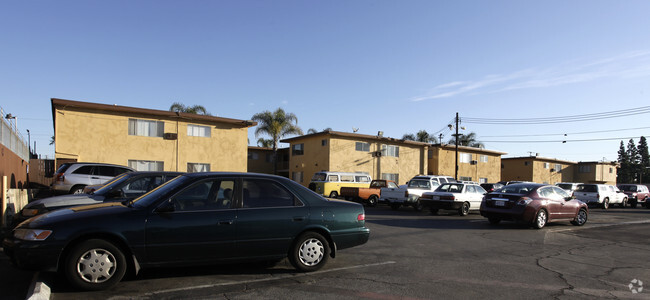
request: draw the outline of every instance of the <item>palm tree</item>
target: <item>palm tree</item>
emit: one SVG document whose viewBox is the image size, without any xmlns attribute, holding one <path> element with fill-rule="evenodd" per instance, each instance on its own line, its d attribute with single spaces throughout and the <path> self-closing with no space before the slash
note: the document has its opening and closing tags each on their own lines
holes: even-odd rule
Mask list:
<svg viewBox="0 0 650 300">
<path fill-rule="evenodd" d="M 258 146 L 266 148 L 271 148 L 273 144 L 273 140 L 269 139 L 259 138 L 257 142 Z"/>
<path fill-rule="evenodd" d="M 266 111 L 253 115 L 252 120 L 258 123 L 255 133 L 257 138 L 260 134 L 266 134 L 271 136 L 273 152 L 273 156 L 274 174 L 277 174 L 277 150 L 280 139 L 286 135 L 295 134 L 303 135 L 303 131 L 297 126 L 297 117 L 292 113 L 286 113 L 282 108 L 278 108 L 275 112 Z"/>
<path fill-rule="evenodd" d="M 315 129 L 314 128 L 310 128 L 307 132 L 308 134 L 312 134 L 320 132 L 318 131 Z M 328 127 L 329 128 L 326 128 L 322 131 L 321 132 L 328 131 L 332 131 L 332 128 Z"/>
<path fill-rule="evenodd" d="M 402 138 L 404 140 L 416 141 L 426 143 L 437 143 L 437 139 L 436 137 L 431 135 L 425 130 L 421 130 L 414 134 L 404 134 Z"/>
<path fill-rule="evenodd" d="M 467 146 L 472 147 L 483 148 L 484 144 L 476 140 L 476 134 L 473 132 L 470 133 L 466 135 L 464 134 L 459 134 L 458 138 L 458 142 L 459 146 Z M 451 138 L 448 143 L 454 145 L 456 144 L 456 138 Z"/>
<path fill-rule="evenodd" d="M 200 105 L 187 106 L 183 104 L 178 102 L 174 102 L 170 107 L 169 110 L 173 112 L 180 112 L 197 114 L 204 115 L 211 115 L 211 114 L 207 112 L 206 108 Z"/>
</svg>

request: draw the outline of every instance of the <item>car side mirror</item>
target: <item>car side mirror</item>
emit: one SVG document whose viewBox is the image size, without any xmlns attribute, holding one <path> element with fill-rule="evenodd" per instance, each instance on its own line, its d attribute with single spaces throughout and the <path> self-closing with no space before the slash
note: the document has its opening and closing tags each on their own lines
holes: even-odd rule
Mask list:
<svg viewBox="0 0 650 300">
<path fill-rule="evenodd" d="M 116 189 L 118 190 L 113 190 L 107 193 L 105 198 L 124 198 L 124 195 L 121 189 Z"/>
<path fill-rule="evenodd" d="M 155 212 L 160 213 L 167 213 L 174 212 L 175 210 L 174 204 L 169 201 L 166 201 L 163 203 L 155 209 Z"/>
</svg>

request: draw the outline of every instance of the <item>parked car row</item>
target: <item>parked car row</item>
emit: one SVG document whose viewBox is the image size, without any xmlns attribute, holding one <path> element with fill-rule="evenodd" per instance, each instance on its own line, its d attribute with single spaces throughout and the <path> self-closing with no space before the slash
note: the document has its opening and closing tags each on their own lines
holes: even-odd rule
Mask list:
<svg viewBox="0 0 650 300">
<path fill-rule="evenodd" d="M 128 189 L 118 188 L 127 178 L 127 175 L 96 191 L 94 195 L 103 195 L 104 201 L 92 198 L 99 204 L 66 207 L 47 212 L 44 203 L 27 209 L 36 215 L 18 224 L 1 243 L 5 253 L 18 268 L 61 273 L 74 287 L 86 290 L 105 289 L 118 283 L 128 273 L 136 274 L 140 269 L 167 266 L 201 265 L 241 261 L 276 261 L 287 258 L 296 269 L 307 272 L 319 270 L 340 250 L 364 244 L 368 241 L 370 232 L 365 225 L 365 213 L 363 205 L 341 200 L 327 199 L 289 179 L 277 176 L 249 173 L 189 173 L 180 175 L 132 200 L 127 193 L 136 189 L 138 194 L 154 186 L 159 180 L 147 180 L 141 184 L 131 181 Z M 126 201 L 105 201 L 110 196 Z M 70 202 L 60 201 L 65 206 Z"/>
</svg>

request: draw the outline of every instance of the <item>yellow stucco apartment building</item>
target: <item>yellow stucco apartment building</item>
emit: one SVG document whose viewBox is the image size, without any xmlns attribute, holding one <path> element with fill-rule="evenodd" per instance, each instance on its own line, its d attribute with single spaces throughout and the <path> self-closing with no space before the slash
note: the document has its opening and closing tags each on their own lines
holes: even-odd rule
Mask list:
<svg viewBox="0 0 650 300">
<path fill-rule="evenodd" d="M 376 136 L 332 131 L 321 132 L 282 140 L 290 145 L 289 173 L 292 179 L 307 186 L 314 173 L 322 171 L 351 172 L 359 172 L 368 174 L 375 179 L 390 179 L 402 184 L 419 174 L 455 176 L 455 147 L 447 145 L 437 145 L 385 137 L 380 134 Z M 500 180 L 500 156 L 505 153 L 469 147 L 459 147 L 459 179 L 463 178 L 469 180 L 489 182 L 495 182 Z"/>
<path fill-rule="evenodd" d="M 595 183 L 604 184 L 616 184 L 617 170 L 617 162 L 574 162 L 536 156 L 523 157 L 502 158 L 502 179 L 505 181 L 529 181 L 541 183 L 554 184 L 560 182 Z"/>
<path fill-rule="evenodd" d="M 58 165 L 69 161 L 109 163 L 128 166 L 140 171 L 228 171 L 247 172 L 248 128 L 256 125 L 256 122 L 195 114 L 75 101 L 53 98 L 51 100 L 55 139 L 55 157 Z"/>
</svg>

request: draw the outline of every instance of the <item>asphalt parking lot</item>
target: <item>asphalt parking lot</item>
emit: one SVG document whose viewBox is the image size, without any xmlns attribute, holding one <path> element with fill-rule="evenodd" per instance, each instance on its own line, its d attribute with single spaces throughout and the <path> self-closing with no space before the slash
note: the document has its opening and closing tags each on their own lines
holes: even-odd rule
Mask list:
<svg viewBox="0 0 650 300">
<path fill-rule="evenodd" d="M 154 269 L 143 271 L 139 276 L 125 280 L 110 290 L 95 292 L 77 292 L 53 274 L 42 276 L 51 288 L 51 299 L 172 299 L 284 299 L 314 297 L 329 299 L 398 299 L 467 298 L 586 299 L 601 298 L 650 299 L 650 288 L 643 290 L 642 282 L 650 282 L 650 244 L 650 209 L 613 208 L 608 210 L 592 209 L 586 226 L 577 227 L 567 223 L 552 223 L 539 231 L 520 224 L 506 222 L 493 226 L 475 212 L 464 218 L 452 212 L 435 216 L 405 208 L 395 211 L 385 206 L 366 208 L 367 225 L 371 230 L 371 240 L 363 246 L 342 250 L 323 270 L 313 273 L 297 273 L 285 259 L 273 267 L 260 264 L 221 265 L 195 268 Z M 11 278 L 13 290 L 27 289 L 32 273 L 18 271 L 8 266 L 8 261 L 3 257 L 0 261 L 1 278 Z M 18 294 L 6 299 L 25 299 Z"/>
</svg>

